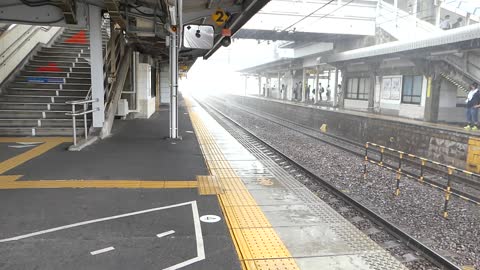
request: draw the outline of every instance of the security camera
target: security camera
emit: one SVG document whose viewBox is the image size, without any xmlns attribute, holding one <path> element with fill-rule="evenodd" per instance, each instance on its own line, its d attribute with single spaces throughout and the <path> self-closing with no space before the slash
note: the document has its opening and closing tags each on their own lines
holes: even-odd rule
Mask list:
<svg viewBox="0 0 480 270">
<path fill-rule="evenodd" d="M 221 44 L 222 46 L 227 47 L 231 44 L 231 38 L 229 37 L 223 37 L 222 41 L 221 39 Z"/>
</svg>

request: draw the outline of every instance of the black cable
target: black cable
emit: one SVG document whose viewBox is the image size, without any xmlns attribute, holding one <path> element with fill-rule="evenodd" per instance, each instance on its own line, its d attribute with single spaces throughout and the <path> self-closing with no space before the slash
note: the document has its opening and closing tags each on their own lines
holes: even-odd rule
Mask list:
<svg viewBox="0 0 480 270">
<path fill-rule="evenodd" d="M 56 20 L 50 21 L 31 21 L 15 19 L 6 19 L 4 18 L 5 21 L 14 22 L 30 24 L 48 24 L 60 22 L 64 20 L 64 17 L 62 17 Z"/>
<path fill-rule="evenodd" d="M 336 0 L 330 0 L 330 1 L 319 8 L 315 10 L 309 14 L 305 16 L 296 22 L 282 30 L 282 31 L 286 31 L 287 30 L 293 26 L 294 26 L 305 19 L 311 16 L 318 11 L 322 9 L 333 2 L 334 1 Z"/>
<path fill-rule="evenodd" d="M 20 0 L 23 4 L 28 6 L 31 7 L 47 6 L 48 5 L 58 7 L 58 6 L 48 1 L 41 1 L 35 2 L 37 1 L 30 2 L 26 0 Z"/>
</svg>

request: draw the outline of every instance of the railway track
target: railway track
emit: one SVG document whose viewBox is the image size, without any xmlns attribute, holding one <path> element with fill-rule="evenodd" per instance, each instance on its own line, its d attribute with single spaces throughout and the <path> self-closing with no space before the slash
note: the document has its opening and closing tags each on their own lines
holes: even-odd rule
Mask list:
<svg viewBox="0 0 480 270">
<path fill-rule="evenodd" d="M 360 215 L 365 217 L 379 228 L 395 239 L 400 241 L 407 248 L 412 250 L 426 260 L 430 265 L 421 264 L 410 266 L 409 269 L 432 269 L 433 265 L 437 267 L 436 269 L 460 270 L 462 269 L 421 242 L 365 206 L 361 203 L 338 189 L 323 178 L 311 172 L 301 164 L 293 160 L 272 145 L 258 137 L 251 131 L 244 127 L 208 102 L 196 101 L 236 138 L 235 132 L 243 140 L 254 141 L 253 143 L 260 149 L 271 156 L 280 164 L 285 167 L 293 167 L 307 177 L 317 183 L 328 192 L 360 214 L 348 215 L 358 217 Z M 336 210 L 346 208 L 338 205 L 335 200 L 330 200 L 329 204 Z M 389 250 L 394 256 L 399 257 L 398 248 L 394 248 L 393 250 Z M 355 226 L 355 221 L 351 221 Z M 343 215 L 342 211 L 338 211 Z M 374 237 L 371 238 L 375 241 Z"/>
</svg>

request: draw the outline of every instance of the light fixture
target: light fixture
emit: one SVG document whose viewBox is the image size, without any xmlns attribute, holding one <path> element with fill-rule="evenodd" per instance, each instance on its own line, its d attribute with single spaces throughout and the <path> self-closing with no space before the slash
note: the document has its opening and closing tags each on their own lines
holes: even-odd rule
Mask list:
<svg viewBox="0 0 480 270">
<path fill-rule="evenodd" d="M 455 49 L 456 50 L 447 50 L 443 51 L 435 52 L 430 53 L 431 56 L 443 55 L 452 54 L 459 53 L 459 51 Z"/>
</svg>

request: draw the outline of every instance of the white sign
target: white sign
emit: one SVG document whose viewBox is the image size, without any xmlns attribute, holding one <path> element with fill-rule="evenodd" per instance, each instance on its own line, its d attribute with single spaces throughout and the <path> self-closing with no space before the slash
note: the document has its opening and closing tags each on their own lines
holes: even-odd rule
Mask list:
<svg viewBox="0 0 480 270">
<path fill-rule="evenodd" d="M 215 223 L 221 220 L 222 219 L 218 216 L 214 215 L 205 215 L 200 217 L 200 221 L 207 223 Z"/>
<path fill-rule="evenodd" d="M 382 78 L 382 82 L 381 99 L 386 100 L 400 100 L 401 96 L 402 82 L 402 76 L 386 76 Z"/>
</svg>

